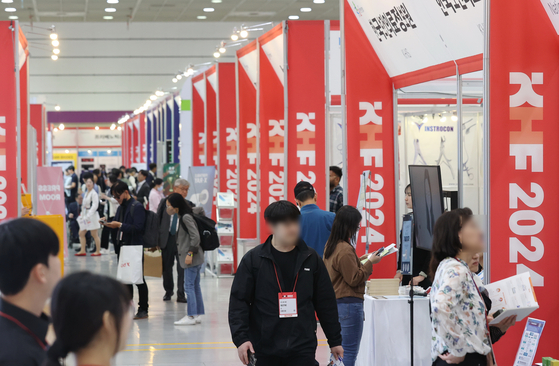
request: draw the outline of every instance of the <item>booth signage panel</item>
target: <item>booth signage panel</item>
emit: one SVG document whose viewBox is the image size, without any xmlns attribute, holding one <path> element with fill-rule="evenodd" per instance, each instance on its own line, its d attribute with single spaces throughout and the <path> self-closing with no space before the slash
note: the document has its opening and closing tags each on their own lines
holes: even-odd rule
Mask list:
<svg viewBox="0 0 559 366">
<path fill-rule="evenodd" d="M 45 128 L 46 112 L 45 107 L 41 104 L 31 104 L 30 107 L 30 123 L 33 128 L 35 128 L 37 136 L 36 146 L 37 164 L 38 166 L 42 166 L 44 164 L 43 157 L 45 148 L 44 143 Z"/>
<path fill-rule="evenodd" d="M 258 58 L 256 40 L 237 51 L 238 65 L 237 64 L 238 100 L 239 114 L 238 123 L 238 180 L 239 184 L 238 195 L 239 208 L 238 213 L 239 220 L 238 227 L 238 238 L 257 238 L 257 177 L 258 172 L 257 159 L 258 148 L 257 143 L 256 108 L 257 98 L 257 87 L 256 78 L 258 66 Z"/>
<path fill-rule="evenodd" d="M 205 105 L 206 109 L 206 152 L 208 159 L 207 165 L 213 166 L 217 166 L 217 105 L 217 74 L 216 67 L 215 65 L 205 72 L 206 76 L 206 101 Z M 216 176 L 214 180 L 215 187 L 212 196 L 214 210 L 211 214 L 212 219 L 216 219 L 215 204 L 215 200 L 217 196 L 218 173 L 218 169 L 215 170 Z"/>
<path fill-rule="evenodd" d="M 235 197 L 235 202 L 237 199 L 237 142 L 238 138 L 237 134 L 236 117 L 235 68 L 235 63 L 220 63 L 218 67 L 219 99 L 219 133 L 218 135 L 220 148 L 219 151 L 219 192 L 228 192 L 233 193 Z"/>
<path fill-rule="evenodd" d="M 62 147 L 76 147 L 78 144 L 77 129 L 66 128 L 62 130 L 53 131 L 52 136 L 52 140 L 53 148 Z"/>
<path fill-rule="evenodd" d="M 206 164 L 205 149 L 205 112 L 206 88 L 204 75 L 203 73 L 193 77 L 193 95 L 192 118 L 193 128 L 192 126 L 193 136 L 192 146 L 193 152 L 193 166 L 203 166 Z"/>
<path fill-rule="evenodd" d="M 284 132 L 285 128 L 284 115 L 284 46 L 283 23 L 280 23 L 266 34 L 259 38 L 260 51 L 259 85 L 259 100 L 260 159 L 260 216 L 262 217 L 267 206 L 272 203 L 284 199 L 284 183 L 285 137 Z M 271 234 L 264 220 L 260 220 L 260 232 L 262 240 Z"/>
<path fill-rule="evenodd" d="M 424 0 L 385 0 L 381 1 L 359 0 L 346 0 L 348 11 L 355 16 L 390 77 L 396 76 L 452 61 L 481 54 L 483 50 L 483 0 L 446 1 Z"/>
<path fill-rule="evenodd" d="M 375 51 L 367 42 L 367 38 L 356 18 L 350 5 L 346 3 L 344 11 L 346 58 L 347 157 L 348 165 L 345 171 L 348 183 L 347 191 L 349 204 L 354 205 L 358 202 L 362 171 L 371 170 L 371 178 L 367 183 L 366 206 L 369 210 L 363 217 L 356 250 L 359 255 L 364 253 L 367 240 L 366 232 L 368 227 L 368 242 L 372 251 L 396 242 L 395 206 L 390 203 L 395 202 L 394 142 L 393 115 L 393 95 L 392 82 Z M 382 278 L 393 277 L 396 270 L 396 264 L 395 260 L 384 260 L 376 265 L 373 277 Z"/>
<path fill-rule="evenodd" d="M 194 152 L 192 148 L 195 139 L 193 135 L 192 110 L 192 95 L 193 91 L 192 78 L 190 77 L 186 79 L 186 80 L 180 93 L 181 102 L 180 121 L 180 156 L 181 168 L 184 172 L 188 171 L 188 167 L 193 166 Z"/>
<path fill-rule="evenodd" d="M 23 186 L 25 186 L 26 190 L 30 191 L 28 179 L 28 152 L 30 149 L 28 146 L 29 122 L 29 93 L 28 89 L 29 61 L 28 63 L 24 53 L 23 58 L 24 62 L 20 69 L 20 112 L 21 116 L 20 121 L 20 133 L 21 155 L 20 162 L 21 182 Z M 22 35 L 20 29 L 20 45 L 22 44 L 21 39 Z M 20 49 L 20 56 L 21 54 L 21 47 Z M 23 37 L 24 41 L 25 37 Z"/>
<path fill-rule="evenodd" d="M 491 0 L 490 75 L 490 171 L 490 218 L 491 282 L 529 271 L 540 308 L 531 315 L 546 321 L 549 329 L 559 329 L 559 318 L 557 314 L 557 274 L 559 226 L 554 222 L 559 201 L 555 192 L 559 171 L 557 167 L 559 125 L 557 121 L 559 114 L 559 46 L 557 34 L 543 8 L 536 1 L 516 0 Z M 499 364 L 510 365 L 514 363 L 514 355 L 506 345 L 520 342 L 523 326 L 518 324 L 507 331 L 507 342 L 495 345 Z M 536 360 L 557 352 L 557 338 L 549 335 L 541 338 Z"/>
<path fill-rule="evenodd" d="M 100 128 L 99 130 L 91 129 L 83 129 L 81 128 L 77 130 L 77 141 L 79 147 L 90 147 L 95 146 L 112 147 L 119 146 L 121 141 L 121 131 L 116 130 L 111 130 L 108 128 Z M 55 135 L 59 133 L 57 132 Z M 66 131 L 67 129 L 63 130 Z"/>
</svg>

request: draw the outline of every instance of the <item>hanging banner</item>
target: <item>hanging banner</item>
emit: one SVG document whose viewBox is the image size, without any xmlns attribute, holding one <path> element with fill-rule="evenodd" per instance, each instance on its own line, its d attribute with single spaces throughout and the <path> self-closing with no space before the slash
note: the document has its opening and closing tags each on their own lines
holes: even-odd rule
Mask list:
<svg viewBox="0 0 559 366">
<path fill-rule="evenodd" d="M 463 74 L 482 69 L 484 2 L 480 0 L 451 1 L 419 0 L 385 0 L 381 1 L 359 0 L 346 0 L 348 12 L 354 15 L 367 38 L 385 67 L 390 77 L 395 77 L 394 82 L 397 88 L 457 74 L 455 60 Z"/>
<path fill-rule="evenodd" d="M 324 210 L 329 210 L 329 197 L 325 197 L 326 187 L 326 156 L 325 147 L 326 141 L 325 106 L 325 33 L 323 21 L 289 21 L 288 26 L 288 71 L 287 75 L 288 95 L 288 172 L 287 199 L 293 202 L 295 198 L 293 193 L 295 185 L 300 181 L 307 181 L 314 185 L 318 198 L 317 205 Z"/>
<path fill-rule="evenodd" d="M 149 112 L 145 112 L 146 118 L 146 141 L 147 163 L 148 165 L 154 162 L 153 157 L 153 132 L 152 119 L 152 115 L 151 111 L 147 111 Z M 123 148 L 124 150 L 124 145 Z"/>
<path fill-rule="evenodd" d="M 267 206 L 276 201 L 285 199 L 284 194 L 284 161 L 285 157 L 284 148 L 285 115 L 284 106 L 284 46 L 283 22 L 259 38 L 259 90 L 259 111 L 260 151 L 260 201 L 259 214 L 261 218 Z M 263 218 L 260 222 L 260 240 L 265 240 L 270 234 Z"/>
<path fill-rule="evenodd" d="M 140 147 L 139 152 L 138 163 L 146 163 L 147 159 L 146 134 L 146 114 L 142 112 L 139 116 L 139 131 L 140 137 L 139 135 Z"/>
<path fill-rule="evenodd" d="M 219 119 L 218 123 L 219 131 L 218 135 L 219 143 L 219 192 L 232 192 L 237 200 L 237 131 L 236 122 L 235 63 L 220 63 L 218 66 L 219 103 L 218 107 Z"/>
<path fill-rule="evenodd" d="M 37 136 L 37 140 L 35 148 L 36 153 L 37 157 L 37 166 L 43 166 L 44 162 L 44 155 L 45 147 L 44 142 L 46 114 L 46 108 L 41 104 L 30 104 L 30 123 L 32 127 L 36 130 Z M 31 151 L 33 151 L 33 147 L 31 147 Z"/>
<path fill-rule="evenodd" d="M 28 176 L 28 152 L 30 149 L 28 148 L 29 112 L 29 95 L 28 86 L 29 64 L 25 57 L 25 61 L 20 69 L 20 113 L 21 117 L 20 120 L 21 162 L 20 166 L 21 174 L 21 182 L 26 191 L 30 191 Z M 20 44 L 21 46 L 22 36 L 25 41 L 20 29 Z"/>
<path fill-rule="evenodd" d="M 18 206 L 21 205 L 19 197 L 20 190 L 20 186 L 17 178 L 18 174 L 17 137 L 17 119 L 18 117 L 16 108 L 18 96 L 16 92 L 16 76 L 14 72 L 16 65 L 14 64 L 13 41 L 14 36 L 10 27 L 14 27 L 17 22 L 9 21 L 0 21 L 0 49 L 3 50 L 0 54 L 0 80 L 2 80 L 2 86 L 0 89 L 0 118 L 0 222 L 6 219 L 14 218 L 18 216 Z"/>
<path fill-rule="evenodd" d="M 554 193 L 556 188 L 554 184 L 559 175 L 556 159 L 559 154 L 559 126 L 557 119 L 559 112 L 559 41 L 555 30 L 539 1 L 513 0 L 491 0 L 490 67 L 490 172 L 491 282 L 524 272 L 529 272 L 540 306 L 532 315 L 545 320 L 550 329 L 558 329 L 556 289 L 557 283 L 557 263 L 559 259 L 559 247 L 556 242 L 559 235 L 559 226 L 554 223 L 554 216 L 559 200 Z M 543 336 L 535 359 L 550 355 L 557 351 L 557 338 Z M 512 365 L 515 357 L 506 344 L 495 344 L 499 364 Z M 518 324 L 507 331 L 508 344 L 520 344 L 523 326 Z"/>
<path fill-rule="evenodd" d="M 188 180 L 191 184 L 188 197 L 187 199 L 198 205 L 203 207 L 207 217 L 210 217 L 211 213 L 213 210 L 213 204 L 212 195 L 214 184 L 215 170 L 215 166 L 205 166 L 201 167 L 191 167 L 188 174 Z"/>
<path fill-rule="evenodd" d="M 192 78 L 190 77 L 186 79 L 186 80 L 180 92 L 180 138 L 180 156 L 181 170 L 188 173 L 190 166 L 193 166 L 194 156 L 194 151 L 192 147 L 196 139 L 193 134 L 192 111 L 192 97 L 193 89 Z"/>
<path fill-rule="evenodd" d="M 180 107 L 181 99 L 179 95 L 175 95 L 173 98 L 173 143 L 172 141 L 173 149 L 173 162 L 178 163 L 180 162 L 180 132 L 181 134 L 180 125 Z"/>
<path fill-rule="evenodd" d="M 206 152 L 205 123 L 206 118 L 205 114 L 206 92 L 206 82 L 204 73 L 197 75 L 192 78 L 193 87 L 192 110 L 192 133 L 193 139 L 192 143 L 193 155 L 193 166 L 202 166 L 206 165 L 205 150 Z"/>
<path fill-rule="evenodd" d="M 347 192 L 349 205 L 357 205 L 362 172 L 368 170 L 372 171 L 371 178 L 368 182 L 368 187 L 365 204 L 368 209 L 368 214 L 364 215 L 356 248 L 358 255 L 364 254 L 367 240 L 366 233 L 368 227 L 368 239 L 371 252 L 396 242 L 395 206 L 391 203 L 395 202 L 395 184 L 393 136 L 393 92 L 391 80 L 375 52 L 368 42 L 366 36 L 358 22 L 350 4 L 346 1 L 344 12 L 346 67 L 347 150 L 348 168 L 344 167 L 348 182 Z M 384 260 L 376 265 L 373 278 L 392 278 L 396 270 L 396 260 Z"/>
<path fill-rule="evenodd" d="M 258 151 L 257 140 L 256 112 L 257 96 L 257 83 L 258 61 L 257 42 L 254 41 L 237 51 L 238 117 L 237 123 L 238 137 L 238 215 L 239 220 L 237 233 L 238 237 L 247 239 L 257 238 L 257 155 Z"/>
<path fill-rule="evenodd" d="M 216 65 L 205 71 L 206 85 L 206 101 L 205 105 L 206 109 L 206 153 L 208 158 L 207 165 L 217 167 L 217 68 Z M 214 180 L 215 188 L 212 197 L 214 210 L 211 216 L 214 221 L 216 217 L 215 206 L 215 200 L 217 196 L 218 186 L 217 188 L 218 181 L 218 177 L 217 175 L 218 171 L 216 168 L 216 176 Z"/>
</svg>

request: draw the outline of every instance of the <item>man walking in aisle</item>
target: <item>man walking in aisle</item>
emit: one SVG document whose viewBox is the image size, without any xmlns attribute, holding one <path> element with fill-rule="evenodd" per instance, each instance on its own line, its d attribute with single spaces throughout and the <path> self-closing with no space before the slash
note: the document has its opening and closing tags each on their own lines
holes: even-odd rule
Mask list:
<svg viewBox="0 0 559 366">
<path fill-rule="evenodd" d="M 173 295 L 174 288 L 173 271 L 173 267 L 176 260 L 177 272 L 177 302 L 182 303 L 187 303 L 184 287 L 184 271 L 179 262 L 178 248 L 176 243 L 179 224 L 179 219 L 177 214 L 170 216 L 167 212 L 167 198 L 161 200 L 157 212 L 160 224 L 158 246 L 162 249 L 163 272 L 163 284 L 165 291 L 163 301 L 170 301 Z M 184 179 L 177 179 L 174 184 L 174 192 L 181 194 L 193 209 L 194 213 L 201 215 L 205 215 L 203 207 L 197 207 L 190 201 L 186 200 L 190 187 L 190 183 Z"/>
<path fill-rule="evenodd" d="M 240 360 L 246 365 L 254 354 L 258 365 L 275 366 L 305 366 L 314 365 L 317 345 L 315 312 L 325 333 L 332 353 L 336 358 L 343 357 L 343 349 L 341 345 L 341 330 L 338 318 L 336 298 L 328 273 L 322 260 L 313 249 L 308 247 L 300 237 L 300 212 L 293 203 L 286 201 L 278 201 L 269 205 L 264 212 L 265 220 L 273 234 L 264 243 L 249 251 L 242 259 L 232 285 L 229 308 L 229 323 L 234 343 L 237 347 Z"/>
<path fill-rule="evenodd" d="M 137 177 L 137 181 L 138 181 L 136 189 L 136 200 L 142 204 L 145 207 L 149 199 L 150 189 L 151 191 L 150 184 L 147 183 L 147 179 L 150 174 L 145 170 L 140 170 Z"/>
<path fill-rule="evenodd" d="M 322 258 L 325 246 L 330 234 L 335 216 L 334 213 L 322 210 L 317 205 L 317 195 L 313 187 L 309 182 L 301 181 L 296 186 L 294 190 L 296 201 L 301 210 L 301 237 L 309 247 L 313 248 L 318 254 Z"/>
<path fill-rule="evenodd" d="M 337 166 L 330 166 L 329 178 L 330 180 L 330 212 L 336 213 L 343 205 L 343 188 L 339 185 L 342 177 L 342 169 Z"/>
</svg>

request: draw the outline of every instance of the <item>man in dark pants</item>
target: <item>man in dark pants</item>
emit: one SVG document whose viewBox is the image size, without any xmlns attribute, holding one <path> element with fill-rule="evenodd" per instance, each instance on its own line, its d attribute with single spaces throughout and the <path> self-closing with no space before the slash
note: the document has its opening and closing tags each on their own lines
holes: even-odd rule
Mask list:
<svg viewBox="0 0 559 366">
<path fill-rule="evenodd" d="M 344 356 L 341 344 L 341 329 L 338 319 L 336 298 L 330 278 L 322 259 L 300 239 L 300 212 L 294 204 L 287 201 L 278 201 L 269 205 L 264 212 L 265 220 L 273 234 L 262 244 L 249 251 L 243 258 L 236 274 L 231 290 L 229 310 L 229 321 L 233 342 L 237 347 L 240 360 L 246 365 L 249 361 L 249 354 L 254 352 L 258 365 L 275 366 L 307 366 L 315 364 L 315 356 L 317 345 L 316 331 L 317 327 L 316 314 L 327 338 L 332 354 L 338 359 Z"/>
<path fill-rule="evenodd" d="M 143 237 L 145 222 L 145 209 L 142 205 L 131 197 L 129 190 L 128 185 L 121 181 L 119 181 L 111 187 L 111 193 L 120 205 L 115 215 L 115 221 L 105 223 L 104 226 L 113 229 L 118 229 L 117 239 L 120 246 L 133 245 L 143 245 Z M 143 284 L 137 284 L 139 296 L 139 307 L 134 319 L 144 319 L 148 318 L 148 288 L 144 278 Z M 133 298 L 133 285 L 127 285 L 132 296 Z"/>
<path fill-rule="evenodd" d="M 170 301 L 173 295 L 174 288 L 173 271 L 174 262 L 176 261 L 177 271 L 177 302 L 186 303 L 187 301 L 184 289 L 184 269 L 180 266 L 179 261 L 178 250 L 176 240 L 176 235 L 178 231 L 178 215 L 169 216 L 166 209 L 166 199 L 162 199 L 158 207 L 157 214 L 159 218 L 160 228 L 158 246 L 162 249 L 163 275 L 163 285 L 166 292 L 162 301 Z M 181 194 L 186 199 L 190 185 L 188 181 L 184 179 L 176 179 L 174 186 L 174 192 Z M 187 201 L 191 206 L 195 206 L 191 202 Z"/>
<path fill-rule="evenodd" d="M 113 221 L 118 207 L 118 203 L 112 196 L 110 192 L 112 187 L 118 180 L 115 175 L 110 175 L 106 180 L 105 184 L 107 188 L 105 193 L 100 193 L 100 198 L 104 200 L 107 210 L 107 221 Z M 115 253 L 119 253 L 117 242 L 117 234 L 118 230 L 107 228 L 103 228 L 101 236 L 101 252 L 105 254 L 109 254 L 109 236 L 115 249 Z"/>
</svg>

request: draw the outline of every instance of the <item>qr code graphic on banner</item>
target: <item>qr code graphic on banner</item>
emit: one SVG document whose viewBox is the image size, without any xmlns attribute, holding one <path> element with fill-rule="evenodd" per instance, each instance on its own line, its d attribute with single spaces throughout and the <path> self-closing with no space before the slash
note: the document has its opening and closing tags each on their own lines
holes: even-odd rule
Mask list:
<svg viewBox="0 0 559 366">
<path fill-rule="evenodd" d="M 482 4 L 476 4 L 481 2 L 481 0 L 435 0 L 437 4 L 438 4 L 442 11 L 445 16 L 449 16 L 452 10 L 455 14 L 459 10 L 466 10 Z"/>
</svg>

